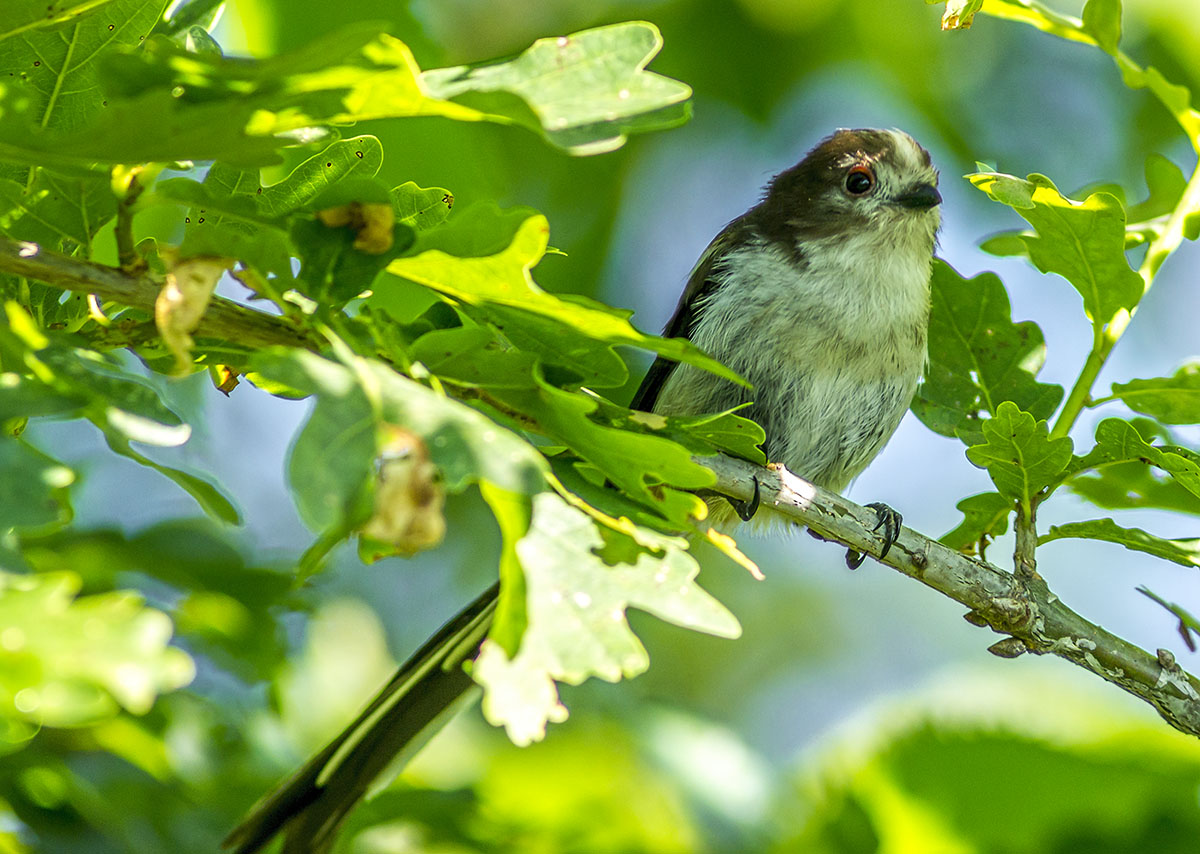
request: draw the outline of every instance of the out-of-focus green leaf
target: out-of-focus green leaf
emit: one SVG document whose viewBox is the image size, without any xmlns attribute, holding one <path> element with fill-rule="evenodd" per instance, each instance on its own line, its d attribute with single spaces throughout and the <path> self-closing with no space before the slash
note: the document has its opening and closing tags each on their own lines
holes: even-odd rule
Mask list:
<svg viewBox="0 0 1200 854">
<path fill-rule="evenodd" d="M 288 471 L 304 520 L 317 529 L 353 523 L 364 507 L 362 502 L 378 449 L 378 432 L 385 423 L 410 429 L 423 439 L 447 489 L 458 491 L 470 483 L 485 480 L 510 491 L 528 493 L 544 488 L 545 461 L 531 445 L 471 408 L 409 380 L 382 363 L 355 357 L 352 368 L 307 352 L 278 350 L 261 354 L 255 364 L 259 373 L 279 383 L 317 395 L 317 405 L 291 452 Z M 329 458 L 337 458 L 338 466 L 327 465 Z"/>
<path fill-rule="evenodd" d="M 1185 739 L 1092 693 L 1070 688 L 1070 680 L 985 680 L 958 673 L 953 681 L 876 710 L 867 738 L 858 727 L 835 741 L 797 775 L 796 785 L 781 787 L 775 813 L 783 827 L 776 850 L 854 854 L 865 851 L 942 852 L 1004 852 L 1008 854 L 1124 854 L 1135 851 L 1187 854 L 1200 827 L 1200 809 L 1191 795 L 1200 780 L 1200 753 Z M 1021 821 L 1010 820 L 1019 802 Z"/>
<path fill-rule="evenodd" d="M 1200 363 L 1192 363 L 1181 366 L 1173 376 L 1148 379 L 1135 379 L 1125 383 L 1113 383 L 1113 395 L 1135 411 L 1148 415 L 1160 422 L 1167 424 L 1191 424 L 1200 423 Z"/>
<path fill-rule="evenodd" d="M 931 6 L 945 1 L 945 10 L 943 14 L 941 25 L 943 30 L 969 29 L 973 22 L 974 17 L 984 4 L 984 0 L 925 0 Z"/>
<path fill-rule="evenodd" d="M 1101 540 L 1121 545 L 1127 549 L 1146 553 L 1185 566 L 1200 566 L 1200 539 L 1165 539 L 1149 533 L 1141 529 L 1120 527 L 1110 518 L 1053 525 L 1048 532 L 1038 538 L 1039 545 L 1057 540 L 1069 538 Z"/>
<path fill-rule="evenodd" d="M 955 528 L 939 538 L 939 542 L 962 552 L 975 553 L 979 550 L 981 540 L 993 539 L 1007 532 L 1009 515 L 1014 509 L 1012 500 L 994 491 L 970 496 L 958 502 L 956 507 L 964 516 L 963 521 Z"/>
<path fill-rule="evenodd" d="M 5 485 L 0 492 L 0 531 L 13 528 L 37 528 L 66 522 L 71 516 L 68 488 L 75 480 L 75 474 L 71 469 L 25 442 L 15 438 L 0 437 L 0 475 Z"/>
<path fill-rule="evenodd" d="M 1142 222 L 1170 213 L 1178 204 L 1186 187 L 1187 180 L 1179 166 L 1169 159 L 1157 153 L 1151 153 L 1146 159 L 1144 171 L 1148 192 L 1147 198 L 1142 202 L 1127 207 L 1127 218 L 1130 223 Z"/>
<path fill-rule="evenodd" d="M 519 745 L 542 739 L 547 722 L 564 720 L 567 712 L 559 701 L 555 681 L 577 684 L 594 675 L 613 682 L 640 674 L 649 665 L 645 650 L 630 629 L 624 615 L 627 608 L 634 607 L 686 628 L 726 637 L 737 637 L 741 629 L 733 616 L 693 582 L 700 567 L 678 544 L 667 545 L 659 554 L 641 553 L 635 563 L 607 564 L 595 553 L 604 543 L 592 520 L 551 492 L 535 496 L 530 530 L 516 545 L 528 592 L 528 624 L 516 656 L 510 659 L 498 643 L 487 642 L 474 665 L 473 676 L 485 688 L 484 713 L 492 723 L 505 726 L 511 739 Z"/>
<path fill-rule="evenodd" d="M 1132 309 L 1142 297 L 1143 283 L 1140 276 L 1130 267 L 1125 255 L 1125 213 L 1119 201 L 1108 193 L 1094 193 L 1082 202 L 1064 197 L 1044 175 L 1032 174 L 1026 179 L 995 172 L 968 175 L 972 183 L 995 200 L 1012 207 L 1036 229 L 1036 236 L 1021 236 L 1034 266 L 1045 273 L 1056 273 L 1067 279 L 1082 296 L 1086 314 L 1097 328 L 1103 328 L 1119 311 Z"/>
<path fill-rule="evenodd" d="M 1122 22 L 1121 0 L 1088 0 L 1082 12 L 1082 23 L 1084 30 L 1092 36 L 1103 50 L 1111 55 L 1116 53 L 1121 36 Z"/>
<path fill-rule="evenodd" d="M 1047 423 L 1020 409 L 1008 400 L 998 406 L 995 416 L 981 423 L 984 442 L 967 448 L 967 457 L 973 464 L 986 469 L 1002 495 L 1022 503 L 1026 508 L 1043 489 L 1057 485 L 1071 460 L 1072 441 L 1067 437 L 1050 439 Z"/>
<path fill-rule="evenodd" d="M 145 41 L 137 52 L 105 53 L 106 109 L 98 116 L 89 109 L 101 101 L 95 80 L 87 82 L 88 110 L 53 134 L 41 132 L 40 104 L 24 105 L 25 121 L 0 134 L 0 157 L 35 164 L 40 153 L 85 166 L 91 162 L 157 162 L 222 159 L 240 166 L 277 162 L 276 149 L 293 143 L 295 133 L 312 137 L 311 128 L 375 119 L 434 115 L 472 121 L 487 119 L 531 126 L 556 145 L 583 155 L 620 146 L 629 132 L 670 127 L 687 119 L 689 87 L 642 70 L 662 43 L 656 29 L 647 24 L 622 24 L 540 42 L 511 64 L 437 70 L 422 75 L 407 45 L 362 21 L 287 54 L 265 60 L 229 60 L 215 53 L 191 53 L 162 35 Z M 161 11 L 162 0 L 113 0 L 106 9 L 140 3 L 154 9 L 150 27 Z M 481 109 L 443 99 L 473 93 Z M 584 97 L 580 95 L 582 83 L 593 84 Z"/>
<path fill-rule="evenodd" d="M 1153 445 L 1148 442 L 1133 423 L 1114 418 L 1103 420 L 1096 428 L 1096 445 L 1088 454 L 1072 461 L 1069 473 L 1073 476 L 1093 468 L 1102 467 L 1106 470 L 1116 463 L 1137 463 L 1144 466 L 1155 466 L 1169 473 L 1175 482 L 1195 496 L 1200 496 L 1200 453 L 1175 445 Z"/>
<path fill-rule="evenodd" d="M 636 346 L 701 367 L 736 382 L 738 376 L 683 339 L 666 339 L 641 333 L 629 323 L 627 313 L 578 297 L 567 299 L 544 292 L 533 280 L 529 271 L 544 256 L 550 227 L 543 216 L 525 218 L 507 248 L 490 256 L 460 258 L 435 248 L 391 262 L 389 272 L 419 283 L 451 298 L 495 314 L 494 325 L 505 334 L 519 336 L 521 345 L 537 346 L 540 358 L 610 384 L 624 382 L 624 369 L 616 376 L 613 369 L 597 372 L 598 354 L 613 345 Z"/>
<path fill-rule="evenodd" d="M 172 623 L 163 613 L 143 606 L 139 596 L 118 592 L 76 598 L 80 579 L 72 573 L 26 576 L 0 572 L 0 625 L 4 626 L 5 641 L 0 650 L 0 716 L 40 726 L 81 726 L 115 715 L 118 706 L 139 715 L 148 712 L 158 694 L 184 686 L 193 678 L 192 660 L 182 651 L 168 646 Z"/>
<path fill-rule="evenodd" d="M 626 22 L 578 32 L 568 36 L 540 39 L 515 59 L 508 62 L 430 70 L 421 75 L 421 81 L 435 97 L 458 100 L 487 114 L 500 116 L 541 131 L 550 142 L 576 154 L 593 154 L 621 147 L 629 133 L 667 128 L 683 123 L 690 114 L 686 104 L 692 89 L 683 83 L 645 70 L 646 66 L 662 47 L 662 38 L 656 26 L 646 22 Z"/>
<path fill-rule="evenodd" d="M 1012 323 L 1008 295 L 998 276 L 987 272 L 969 280 L 961 277 L 951 266 L 938 259 L 934 266 L 931 282 L 932 302 L 929 339 L 929 364 L 913 402 L 913 411 L 931 430 L 950 437 L 983 414 L 994 415 L 1002 401 L 1011 401 L 1038 419 L 1049 419 L 1064 395 L 1061 386 L 1037 382 L 1036 376 L 1045 359 L 1045 344 L 1040 328 L 1031 322 Z"/>
<path fill-rule="evenodd" d="M 1097 470 L 1071 477 L 1066 482 L 1066 487 L 1079 496 L 1100 507 L 1107 509 L 1161 509 L 1200 515 L 1200 497 L 1184 488 L 1174 478 L 1157 475 L 1155 469 L 1138 460 L 1107 464 Z"/>
<path fill-rule="evenodd" d="M 1113 20 L 1117 19 L 1119 27 L 1119 4 L 1112 0 L 1099 0 L 1092 13 L 1092 26 L 1086 26 L 1083 20 L 1054 11 L 1036 0 L 989 0 L 985 12 L 996 17 L 1027 23 L 1043 31 L 1068 40 L 1096 45 L 1110 53 L 1122 74 L 1125 84 L 1131 88 L 1148 88 L 1168 110 L 1191 140 L 1194 147 L 1200 148 L 1200 113 L 1192 107 L 1190 90 L 1185 86 L 1168 81 L 1159 70 L 1153 67 L 1141 67 L 1126 55 L 1116 50 L 1114 37 L 1119 38 L 1119 28 L 1114 33 Z M 1110 46 L 1103 44 L 1099 39 L 1105 40 Z"/>
</svg>

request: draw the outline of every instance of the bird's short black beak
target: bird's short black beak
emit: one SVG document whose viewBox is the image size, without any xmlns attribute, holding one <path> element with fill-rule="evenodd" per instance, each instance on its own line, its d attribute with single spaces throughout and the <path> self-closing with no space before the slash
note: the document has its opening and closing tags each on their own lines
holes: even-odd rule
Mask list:
<svg viewBox="0 0 1200 854">
<path fill-rule="evenodd" d="M 906 208 L 917 210 L 927 210 L 941 203 L 942 198 L 935 185 L 924 183 L 909 188 L 906 192 L 895 199 L 895 203 Z"/>
</svg>

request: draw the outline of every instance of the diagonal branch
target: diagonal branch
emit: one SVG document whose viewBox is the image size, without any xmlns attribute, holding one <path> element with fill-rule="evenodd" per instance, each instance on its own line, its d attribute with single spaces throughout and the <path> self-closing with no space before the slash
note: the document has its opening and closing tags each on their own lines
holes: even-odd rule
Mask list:
<svg viewBox="0 0 1200 854">
<path fill-rule="evenodd" d="M 1008 637 L 990 649 L 1005 658 L 1027 652 L 1056 654 L 1118 686 L 1153 706 L 1166 721 L 1181 731 L 1200 737 L 1200 681 L 1181 669 L 1170 652 L 1160 649 L 1155 656 L 1094 624 L 1065 606 L 1036 572 L 1025 581 L 984 561 L 955 551 L 906 527 L 881 562 L 969 607 L 966 619 L 974 625 L 987 626 Z M 882 544 L 874 529 L 878 521 L 875 512 L 781 470 L 767 469 L 745 461 L 719 456 L 694 458 L 717 475 L 716 491 L 742 501 L 752 498 L 757 478 L 762 504 L 801 523 L 823 537 L 877 558 Z"/>
<path fill-rule="evenodd" d="M 1168 723 L 1184 732 L 1200 737 L 1200 681 L 1181 670 L 1168 650 L 1158 650 L 1155 656 L 1091 623 L 1062 603 L 1035 570 L 1020 578 L 981 560 L 964 555 L 905 527 L 883 563 L 970 608 L 965 618 L 974 625 L 989 626 L 1006 637 L 988 649 L 1007 658 L 1027 652 L 1056 654 L 1118 686 L 1153 706 Z M 762 502 L 824 537 L 877 559 L 882 543 L 875 532 L 876 513 L 809 483 L 784 470 L 766 469 L 748 462 L 720 455 L 694 458 L 717 475 L 715 490 L 738 500 L 751 500 L 757 479 Z M 0 237 L 0 271 L 26 277 L 66 290 L 86 292 L 152 313 L 161 282 L 148 274 L 130 275 L 114 268 L 44 250 L 34 244 Z M 250 348 L 277 345 L 311 347 L 303 333 L 285 319 L 254 310 L 229 300 L 216 298 L 194 334 L 233 341 Z"/>
<path fill-rule="evenodd" d="M 0 272 L 29 278 L 59 289 L 96 294 L 104 299 L 143 310 L 153 317 L 154 304 L 162 285 L 161 281 L 149 273 L 131 274 L 115 268 L 48 250 L 35 243 L 13 240 L 0 235 Z M 305 334 L 286 319 L 249 308 L 228 299 L 215 297 L 194 333 L 195 337 L 228 340 L 249 348 L 277 345 L 307 346 Z"/>
</svg>

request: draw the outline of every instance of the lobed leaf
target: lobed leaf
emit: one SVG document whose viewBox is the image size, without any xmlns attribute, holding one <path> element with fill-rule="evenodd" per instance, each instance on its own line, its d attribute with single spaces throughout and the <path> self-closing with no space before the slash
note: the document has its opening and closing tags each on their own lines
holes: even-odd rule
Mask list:
<svg viewBox="0 0 1200 854">
<path fill-rule="evenodd" d="M 1142 529 L 1121 527 L 1110 518 L 1104 518 L 1052 526 L 1049 531 L 1038 538 L 1038 545 L 1067 538 L 1100 540 L 1121 545 L 1127 549 L 1146 553 L 1181 565 L 1200 567 L 1200 539 L 1166 539 L 1148 533 Z"/>
<path fill-rule="evenodd" d="M 524 218 L 506 248 L 484 257 L 458 257 L 436 248 L 390 262 L 388 271 L 488 314 L 494 326 L 521 346 L 531 347 L 544 362 L 568 368 L 594 384 L 620 385 L 628 375 L 611 349 L 612 345 L 634 346 L 698 366 L 736 382 L 737 375 L 683 339 L 666 339 L 641 333 L 628 320 L 628 313 L 579 297 L 565 298 L 546 293 L 533 280 L 529 271 L 544 256 L 550 228 L 541 214 Z M 376 294 L 366 302 L 387 308 L 387 297 Z M 435 231 L 428 240 L 438 239 Z"/>
<path fill-rule="evenodd" d="M 1014 507 L 1013 501 L 995 492 L 988 492 L 967 497 L 957 503 L 956 507 L 963 515 L 963 521 L 955 528 L 939 538 L 939 542 L 949 547 L 965 553 L 973 554 L 981 551 L 980 546 L 988 540 L 1001 536 L 1008 531 L 1008 518 Z"/>
<path fill-rule="evenodd" d="M 613 682 L 642 673 L 648 665 L 647 652 L 629 627 L 625 613 L 632 606 L 685 628 L 731 638 L 741 634 L 736 618 L 694 582 L 700 567 L 683 548 L 683 541 L 664 540 L 658 553 L 641 552 L 633 562 L 606 563 L 597 552 L 605 544 L 594 521 L 551 492 L 534 496 L 528 533 L 515 545 L 527 587 L 527 627 L 516 655 L 510 657 L 496 641 L 486 642 L 473 668 L 473 676 L 484 688 L 484 715 L 495 725 L 504 725 L 514 743 L 523 745 L 543 738 L 547 721 L 562 721 L 568 713 L 559 701 L 555 682 L 578 684 L 593 676 Z"/>
<path fill-rule="evenodd" d="M 1048 419 L 1058 407 L 1064 393 L 1060 386 L 1038 382 L 1035 378 L 1045 359 L 1045 344 L 1040 328 L 1032 322 L 1012 323 L 1009 299 L 1002 282 L 995 274 L 986 273 L 967 280 L 944 261 L 936 260 L 931 280 L 932 307 L 930 316 L 929 363 L 912 404 L 913 411 L 931 430 L 951 437 L 983 415 L 994 415 L 1002 402 L 1011 401 L 1038 419 Z"/>
<path fill-rule="evenodd" d="M 1047 423 L 1020 409 L 1012 402 L 1006 401 L 998 406 L 995 417 L 982 422 L 983 443 L 973 445 L 967 449 L 967 457 L 976 466 L 987 469 L 1000 494 L 1028 507 L 1042 490 L 1056 486 L 1061 480 L 1071 461 L 1072 441 L 1067 437 L 1050 439 Z"/>
<path fill-rule="evenodd" d="M 1172 377 L 1130 380 L 1126 383 L 1114 383 L 1112 387 L 1113 395 L 1135 411 L 1149 416 L 1164 424 L 1191 424 L 1200 423 L 1200 363 L 1191 363 L 1180 367 Z"/>
<path fill-rule="evenodd" d="M 1200 453 L 1175 445 L 1153 445 L 1146 441 L 1135 424 L 1115 418 L 1103 420 L 1096 428 L 1096 445 L 1085 457 L 1073 459 L 1068 472 L 1072 479 L 1081 472 L 1100 467 L 1106 470 L 1114 464 L 1129 463 L 1138 463 L 1144 466 L 1155 466 L 1170 474 L 1177 484 L 1195 496 L 1200 497 Z"/>
<path fill-rule="evenodd" d="M 506 62 L 430 70 L 421 75 L 421 82 L 434 97 L 459 100 L 492 117 L 500 117 L 538 130 L 552 143 L 575 154 L 592 154 L 612 150 L 624 144 L 629 133 L 673 127 L 687 120 L 691 89 L 684 83 L 644 70 L 662 46 L 662 36 L 653 24 L 634 21 L 595 28 L 560 37 L 540 39 L 516 58 Z"/>
<path fill-rule="evenodd" d="M 1043 273 L 1056 273 L 1067 279 L 1083 298 L 1085 312 L 1096 328 L 1101 330 L 1118 312 L 1132 310 L 1143 294 L 1143 283 L 1140 276 L 1131 268 L 1125 255 L 1125 213 L 1119 201 L 1109 193 L 1094 193 L 1082 202 L 1064 197 L 1047 177 L 1034 173 L 1024 180 L 1007 174 L 980 172 L 968 176 L 972 183 L 995 200 L 1012 207 L 1034 227 L 1036 235 L 1019 235 L 1031 260 Z"/>
</svg>

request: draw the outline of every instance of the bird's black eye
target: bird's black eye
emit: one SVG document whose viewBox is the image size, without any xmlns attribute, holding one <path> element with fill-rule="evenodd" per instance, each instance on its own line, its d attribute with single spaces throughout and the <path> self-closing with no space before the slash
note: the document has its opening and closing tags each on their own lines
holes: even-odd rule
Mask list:
<svg viewBox="0 0 1200 854">
<path fill-rule="evenodd" d="M 864 165 L 856 165 L 848 171 L 845 181 L 846 190 L 851 194 L 857 196 L 864 196 L 872 190 L 876 182 L 875 177 L 871 169 Z"/>
</svg>

